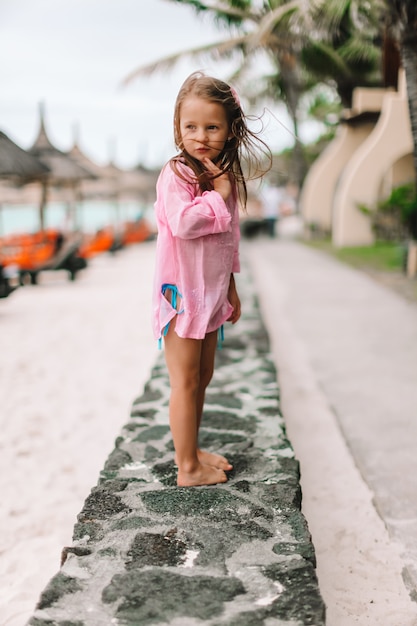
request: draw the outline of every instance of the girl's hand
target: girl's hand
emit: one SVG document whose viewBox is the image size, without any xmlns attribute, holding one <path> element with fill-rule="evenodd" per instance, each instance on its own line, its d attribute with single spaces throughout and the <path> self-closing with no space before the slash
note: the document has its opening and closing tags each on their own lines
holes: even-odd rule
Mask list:
<svg viewBox="0 0 417 626">
<path fill-rule="evenodd" d="M 233 307 L 233 311 L 227 321 L 230 321 L 233 325 L 238 321 L 241 315 L 241 305 L 239 297 L 237 293 L 235 282 L 233 273 L 230 278 L 230 281 L 228 293 L 228 299 L 230 303 Z"/>
<path fill-rule="evenodd" d="M 202 161 L 207 170 L 215 176 L 218 177 L 212 179 L 214 190 L 221 195 L 224 201 L 226 201 L 232 192 L 232 188 L 229 175 L 228 171 L 218 176 L 217 176 L 222 170 L 215 165 L 208 157 L 204 157 Z"/>
</svg>

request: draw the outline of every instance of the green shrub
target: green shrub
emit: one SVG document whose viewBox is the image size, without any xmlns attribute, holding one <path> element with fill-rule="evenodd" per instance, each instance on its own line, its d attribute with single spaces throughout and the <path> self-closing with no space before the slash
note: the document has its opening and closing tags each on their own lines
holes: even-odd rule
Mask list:
<svg viewBox="0 0 417 626">
<path fill-rule="evenodd" d="M 378 204 L 378 208 L 373 221 L 377 236 L 378 221 L 381 226 L 383 222 L 389 223 L 391 217 L 391 223 L 398 222 L 405 230 L 405 235 L 417 240 L 417 196 L 414 182 L 394 188 L 388 198 Z"/>
</svg>

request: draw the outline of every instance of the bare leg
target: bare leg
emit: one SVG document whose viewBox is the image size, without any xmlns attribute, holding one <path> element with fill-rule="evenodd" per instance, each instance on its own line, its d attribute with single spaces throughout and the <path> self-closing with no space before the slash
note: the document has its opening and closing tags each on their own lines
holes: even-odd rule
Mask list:
<svg viewBox="0 0 417 626">
<path fill-rule="evenodd" d="M 208 333 L 202 342 L 200 361 L 200 373 L 196 404 L 197 412 L 197 435 L 201 423 L 206 389 L 212 379 L 214 367 L 215 354 L 217 343 L 217 331 Z M 197 454 L 200 461 L 226 471 L 233 469 L 232 465 L 228 461 L 225 457 L 205 451 L 198 448 Z"/>
<path fill-rule="evenodd" d="M 175 331 L 175 320 L 173 320 L 165 339 L 165 357 L 169 373 L 171 390 L 170 403 L 170 425 L 174 443 L 178 468 L 177 485 L 185 486 L 207 485 L 226 482 L 227 478 L 225 474 L 221 469 L 202 463 L 198 457 L 197 450 L 198 424 L 196 407 L 200 376 L 200 363 L 202 344 L 202 340 L 186 339 L 179 338 Z"/>
</svg>

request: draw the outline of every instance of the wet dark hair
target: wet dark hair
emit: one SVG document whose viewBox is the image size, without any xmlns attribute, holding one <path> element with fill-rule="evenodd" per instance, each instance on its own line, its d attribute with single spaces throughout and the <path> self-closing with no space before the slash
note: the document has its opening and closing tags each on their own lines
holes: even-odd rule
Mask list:
<svg viewBox="0 0 417 626">
<path fill-rule="evenodd" d="M 186 164 L 193 172 L 195 177 L 191 182 L 196 183 L 202 191 L 213 189 L 213 175 L 206 170 L 201 162 L 191 156 L 183 149 L 180 127 L 181 106 L 185 99 L 191 95 L 222 104 L 225 110 L 231 138 L 227 140 L 216 164 L 223 172 L 232 172 L 236 182 L 241 203 L 245 208 L 247 199 L 246 179 L 261 178 L 271 168 L 272 156 L 269 147 L 248 126 L 248 119 L 243 112 L 239 99 L 234 89 L 224 81 L 208 76 L 201 72 L 194 72 L 185 81 L 180 89 L 176 100 L 174 112 L 174 137 L 176 146 L 181 152 L 170 160 L 170 164 L 175 173 L 184 180 L 187 180 L 180 164 Z"/>
</svg>

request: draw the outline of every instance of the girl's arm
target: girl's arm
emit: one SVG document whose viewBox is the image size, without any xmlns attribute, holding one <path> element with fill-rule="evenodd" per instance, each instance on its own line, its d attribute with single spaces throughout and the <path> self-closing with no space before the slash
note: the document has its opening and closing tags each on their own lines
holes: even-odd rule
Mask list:
<svg viewBox="0 0 417 626">
<path fill-rule="evenodd" d="M 230 303 L 233 307 L 233 311 L 228 320 L 233 324 L 237 322 L 241 315 L 241 305 L 239 297 L 236 288 L 235 280 L 233 274 L 231 274 L 228 292 L 228 299 Z"/>
<path fill-rule="evenodd" d="M 173 235 L 185 239 L 191 239 L 207 235 L 231 231 L 231 214 L 222 197 L 217 191 L 206 191 L 201 196 L 195 195 L 195 185 L 182 180 L 167 165 L 158 182 L 158 196 L 157 205 L 162 202 L 166 219 Z"/>
</svg>

